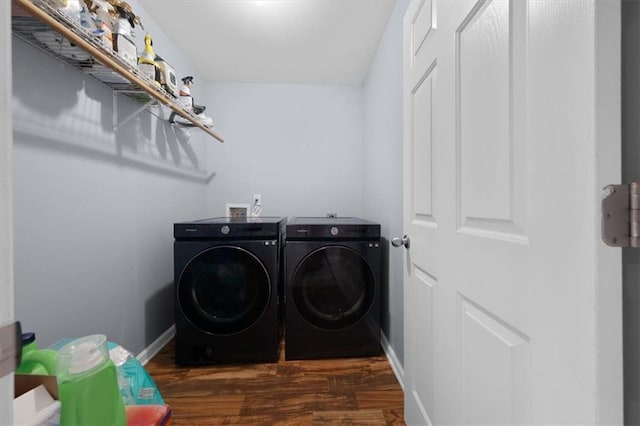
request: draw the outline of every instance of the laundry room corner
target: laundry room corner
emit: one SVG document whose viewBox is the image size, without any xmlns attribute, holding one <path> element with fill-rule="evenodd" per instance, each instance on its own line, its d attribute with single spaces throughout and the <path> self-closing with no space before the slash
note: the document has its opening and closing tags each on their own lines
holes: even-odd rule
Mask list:
<svg viewBox="0 0 640 426">
<path fill-rule="evenodd" d="M 389 240 L 403 235 L 402 210 L 402 140 L 403 136 L 402 107 L 402 25 L 403 17 L 408 5 L 408 1 L 397 1 L 363 86 L 363 138 L 365 145 L 363 152 L 363 217 L 379 222 L 386 255 L 384 257 L 386 270 L 383 274 L 382 303 L 382 343 L 398 379 L 402 384 L 404 359 L 403 304 L 403 253 L 401 249 L 390 247 Z"/>
<path fill-rule="evenodd" d="M 155 116 L 165 114 L 159 108 L 144 110 L 125 123 L 123 119 L 139 108 L 139 103 L 122 94 L 117 94 L 97 80 L 66 65 L 13 35 L 13 86 L 15 237 L 15 317 L 22 322 L 23 330 L 35 332 L 40 346 L 46 347 L 60 339 L 101 333 L 133 353 L 138 353 L 151 345 L 173 325 L 172 224 L 177 221 L 203 216 L 206 210 L 204 196 L 207 180 L 211 177 L 205 144 L 220 144 L 196 128 L 187 141 L 177 136 L 175 128 Z M 144 30 L 136 27 L 136 43 L 142 52 L 145 32 L 152 34 L 157 53 L 170 61 L 180 75 L 198 73 L 139 5 L 130 2 L 144 23 Z"/>
</svg>

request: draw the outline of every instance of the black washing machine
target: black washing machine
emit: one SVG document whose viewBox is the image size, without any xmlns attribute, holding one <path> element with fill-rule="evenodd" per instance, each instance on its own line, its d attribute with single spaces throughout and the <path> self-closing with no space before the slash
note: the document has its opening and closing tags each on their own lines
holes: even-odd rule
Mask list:
<svg viewBox="0 0 640 426">
<path fill-rule="evenodd" d="M 286 360 L 377 355 L 381 353 L 380 338 L 380 316 L 381 256 L 380 225 L 358 218 L 311 218 L 299 217 L 290 221 L 286 226 L 285 269 L 286 279 L 285 354 Z"/>
<path fill-rule="evenodd" d="M 215 218 L 174 224 L 175 316 L 176 331 L 175 342 L 175 363 L 181 365 L 209 364 L 231 362 L 273 362 L 278 360 L 280 330 L 280 324 L 278 312 L 282 292 L 279 288 L 281 281 L 281 264 L 284 232 L 286 223 L 286 218 L 261 217 L 257 218 Z"/>
</svg>

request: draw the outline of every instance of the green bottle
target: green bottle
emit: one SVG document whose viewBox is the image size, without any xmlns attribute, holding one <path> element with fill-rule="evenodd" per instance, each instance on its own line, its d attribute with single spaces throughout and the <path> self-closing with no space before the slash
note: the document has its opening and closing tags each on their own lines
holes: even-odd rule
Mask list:
<svg viewBox="0 0 640 426">
<path fill-rule="evenodd" d="M 125 425 L 126 421 L 124 404 L 119 391 L 115 366 L 108 355 L 105 335 L 91 335 L 73 341 L 62 347 L 57 353 L 57 376 L 59 392 L 59 398 L 61 402 L 61 426 L 72 425 Z"/>
<path fill-rule="evenodd" d="M 31 332 L 22 334 L 22 356 L 20 366 L 16 369 L 16 373 L 22 374 L 55 375 L 56 369 L 56 359 L 57 355 L 56 351 L 48 349 L 39 350 L 35 340 L 35 333 Z"/>
</svg>

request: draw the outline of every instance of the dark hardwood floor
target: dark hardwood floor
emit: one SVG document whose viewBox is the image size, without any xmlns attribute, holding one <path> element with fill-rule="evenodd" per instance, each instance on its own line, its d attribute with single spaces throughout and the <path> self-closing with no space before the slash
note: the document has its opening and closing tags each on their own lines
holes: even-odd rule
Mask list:
<svg viewBox="0 0 640 426">
<path fill-rule="evenodd" d="M 173 340 L 146 364 L 146 369 L 153 378 L 164 400 L 172 409 L 172 426 L 230 424 L 253 425 L 403 425 L 403 393 L 385 356 L 322 360 L 284 361 L 283 350 L 277 363 L 179 367 L 174 364 L 174 345 Z"/>
</svg>

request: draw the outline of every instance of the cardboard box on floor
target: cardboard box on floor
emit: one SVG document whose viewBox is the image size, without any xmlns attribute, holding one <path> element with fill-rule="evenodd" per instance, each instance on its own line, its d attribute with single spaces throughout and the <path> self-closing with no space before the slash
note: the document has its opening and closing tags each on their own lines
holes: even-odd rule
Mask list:
<svg viewBox="0 0 640 426">
<path fill-rule="evenodd" d="M 41 375 L 16 374 L 14 386 L 15 397 L 14 402 L 14 422 L 17 426 L 19 424 L 34 425 L 54 425 L 59 424 L 60 416 L 60 406 L 57 382 L 55 376 Z"/>
</svg>

